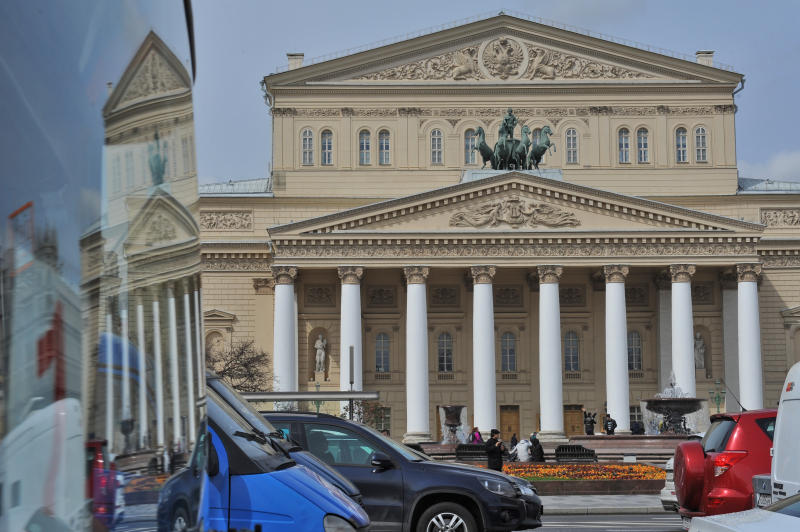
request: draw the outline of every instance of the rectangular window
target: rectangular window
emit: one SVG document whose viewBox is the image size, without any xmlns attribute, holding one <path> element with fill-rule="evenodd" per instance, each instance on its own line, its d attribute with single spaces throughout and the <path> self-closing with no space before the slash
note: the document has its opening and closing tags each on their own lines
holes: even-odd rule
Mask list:
<svg viewBox="0 0 800 532">
<path fill-rule="evenodd" d="M 566 155 L 568 164 L 578 164 L 578 138 L 577 133 L 575 129 L 568 129 L 566 135 L 566 147 L 567 151 Z"/>
<path fill-rule="evenodd" d="M 687 148 L 687 134 L 685 129 L 681 128 L 676 131 L 676 161 L 679 163 L 684 163 L 688 161 Z"/>
<path fill-rule="evenodd" d="M 434 130 L 431 134 L 431 164 L 438 165 L 443 163 L 442 149 L 442 134 L 440 130 Z"/>
<path fill-rule="evenodd" d="M 390 165 L 390 135 L 388 131 L 381 131 L 379 134 L 379 165 Z"/>
<path fill-rule="evenodd" d="M 362 132 L 359 137 L 359 165 L 370 165 L 370 136 L 368 132 Z"/>
<path fill-rule="evenodd" d="M 629 134 L 627 129 L 619 131 L 619 162 L 624 164 L 630 162 L 629 150 L 630 150 L 629 138 Z"/>
<path fill-rule="evenodd" d="M 696 162 L 707 162 L 707 139 L 706 134 L 704 128 L 697 128 L 695 137 L 696 151 Z"/>
<path fill-rule="evenodd" d="M 322 148 L 321 165 L 333 165 L 332 156 L 332 144 L 333 134 L 329 131 L 322 132 L 321 143 Z"/>
<path fill-rule="evenodd" d="M 637 141 L 638 163 L 649 163 L 649 148 L 648 135 L 646 130 L 642 130 L 640 129 L 637 135 Z"/>
</svg>

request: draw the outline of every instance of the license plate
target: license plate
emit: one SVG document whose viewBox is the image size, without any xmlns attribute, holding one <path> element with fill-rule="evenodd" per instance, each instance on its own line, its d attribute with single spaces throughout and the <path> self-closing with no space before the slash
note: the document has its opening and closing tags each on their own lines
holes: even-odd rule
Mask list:
<svg viewBox="0 0 800 532">
<path fill-rule="evenodd" d="M 689 529 L 691 525 L 691 519 L 690 517 L 682 516 L 682 526 L 685 530 L 689 530 Z"/>
<path fill-rule="evenodd" d="M 758 495 L 758 499 L 757 504 L 758 507 L 763 507 L 768 506 L 772 504 L 772 499 L 770 494 L 763 494 L 763 493 Z"/>
</svg>

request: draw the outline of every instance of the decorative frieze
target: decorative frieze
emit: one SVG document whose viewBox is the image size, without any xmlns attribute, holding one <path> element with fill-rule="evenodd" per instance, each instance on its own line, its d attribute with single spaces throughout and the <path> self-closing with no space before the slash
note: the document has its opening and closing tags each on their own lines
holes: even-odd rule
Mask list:
<svg viewBox="0 0 800 532">
<path fill-rule="evenodd" d="M 369 286 L 366 288 L 367 304 L 370 307 L 395 307 L 396 303 L 396 294 L 395 287 L 391 286 Z"/>
<path fill-rule="evenodd" d="M 423 266 L 411 266 L 403 268 L 405 278 L 408 284 L 424 284 L 428 276 L 430 271 L 429 267 Z"/>
<path fill-rule="evenodd" d="M 460 290 L 457 285 L 435 285 L 430 287 L 430 305 L 436 307 L 455 307 L 459 306 L 459 298 Z"/>
<path fill-rule="evenodd" d="M 491 284 L 496 273 L 496 266 L 475 266 L 471 267 L 470 272 L 473 279 L 473 284 Z"/>
<path fill-rule="evenodd" d="M 645 284 L 634 284 L 632 285 L 626 285 L 625 290 L 625 294 L 626 306 L 635 307 L 649 306 L 649 287 Z"/>
<path fill-rule="evenodd" d="M 761 261 L 764 268 L 800 268 L 800 252 L 795 251 L 791 252 L 778 254 L 767 254 L 760 256 Z"/>
<path fill-rule="evenodd" d="M 524 202 L 515 195 L 508 199 L 495 202 L 485 203 L 473 209 L 466 211 L 459 211 L 452 215 L 449 221 L 449 226 L 496 227 L 502 223 L 507 224 L 516 229 L 522 226 L 535 227 L 542 225 L 549 227 L 578 227 L 580 223 L 574 213 L 546 203 Z"/>
<path fill-rule="evenodd" d="M 523 304 L 522 289 L 522 285 L 495 285 L 493 290 L 494 294 L 494 305 L 497 307 L 521 307 Z"/>
<path fill-rule="evenodd" d="M 173 222 L 165 216 L 159 213 L 155 215 L 149 224 L 146 234 L 146 245 L 150 246 L 162 242 L 174 240 L 177 236 L 176 228 Z"/>
<path fill-rule="evenodd" d="M 737 276 L 737 282 L 758 282 L 761 274 L 762 268 L 760 263 L 749 263 L 747 264 L 736 264 Z"/>
<path fill-rule="evenodd" d="M 304 288 L 304 306 L 310 306 L 331 307 L 335 306 L 335 290 L 333 286 L 327 285 L 306 285 Z"/>
<path fill-rule="evenodd" d="M 558 283 L 563 272 L 563 267 L 558 265 L 539 265 L 537 269 L 539 277 L 539 281 L 541 284 L 552 283 Z"/>
<path fill-rule="evenodd" d="M 250 258 L 232 257 L 228 258 L 222 257 L 208 257 L 204 256 L 202 262 L 202 267 L 203 271 L 257 271 L 264 272 L 269 271 L 271 262 L 268 258 Z"/>
<path fill-rule="evenodd" d="M 693 305 L 714 305 L 714 286 L 713 282 L 694 282 L 691 291 Z"/>
<path fill-rule="evenodd" d="M 298 272 L 297 268 L 293 266 L 272 266 L 271 269 L 276 285 L 288 285 L 293 284 L 297 276 Z"/>
<path fill-rule="evenodd" d="M 342 282 L 342 284 L 359 284 L 364 274 L 364 268 L 360 266 L 342 266 L 338 268 L 338 275 Z"/>
<path fill-rule="evenodd" d="M 603 267 L 603 271 L 606 283 L 624 283 L 627 276 L 629 272 L 629 267 L 626 265 L 606 265 Z"/>
<path fill-rule="evenodd" d="M 268 292 L 266 291 L 273 289 L 275 285 L 275 280 L 271 278 L 253 278 L 253 287 L 256 294 L 263 294 Z"/>
<path fill-rule="evenodd" d="M 200 211 L 199 220 L 201 229 L 213 231 L 253 230 L 253 215 L 252 211 Z"/>
<path fill-rule="evenodd" d="M 671 279 L 673 283 L 680 282 L 691 282 L 691 278 L 694 274 L 696 270 L 695 265 L 691 264 L 674 264 L 670 266 L 670 271 Z"/>
<path fill-rule="evenodd" d="M 760 209 L 760 215 L 761 223 L 769 227 L 800 227 L 800 208 L 780 208 L 778 209 Z"/>
<path fill-rule="evenodd" d="M 559 288 L 559 295 L 560 305 L 566 307 L 584 307 L 586 304 L 586 287 L 582 285 L 561 285 Z"/>
</svg>

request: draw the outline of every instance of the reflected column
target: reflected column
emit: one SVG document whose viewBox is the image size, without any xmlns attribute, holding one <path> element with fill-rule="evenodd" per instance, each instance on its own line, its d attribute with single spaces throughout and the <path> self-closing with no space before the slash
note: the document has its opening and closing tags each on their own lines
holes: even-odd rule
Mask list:
<svg viewBox="0 0 800 532">
<path fill-rule="evenodd" d="M 194 360 L 192 331 L 191 308 L 190 293 L 191 295 L 191 282 L 189 278 L 182 279 L 183 299 L 185 357 L 186 370 L 185 379 L 187 395 L 186 399 L 188 407 L 188 430 L 187 439 L 189 448 L 194 443 L 196 428 L 195 424 L 194 365 Z"/>
<path fill-rule="evenodd" d="M 113 340 L 113 320 L 111 311 L 107 310 L 106 314 L 105 337 L 105 354 L 106 364 L 105 387 L 106 411 L 105 428 L 107 444 L 107 448 L 112 454 L 114 447 L 114 394 L 113 383 L 115 367 L 114 363 Z M 108 304 L 108 309 L 113 308 L 112 301 L 109 297 Z"/>
<path fill-rule="evenodd" d="M 177 341 L 177 325 L 176 306 L 174 288 L 174 281 L 169 281 L 167 285 L 168 329 L 169 368 L 170 378 L 170 388 L 172 407 L 172 451 L 180 449 L 181 433 L 180 402 L 179 375 L 178 346 Z"/>
<path fill-rule="evenodd" d="M 144 324 L 144 305 L 141 290 L 137 290 L 136 297 L 137 346 L 138 358 L 137 362 L 138 368 L 138 415 L 139 431 L 138 448 L 142 449 L 147 446 L 148 420 L 146 397 L 147 382 L 146 359 L 145 327 Z"/>
<path fill-rule="evenodd" d="M 195 332 L 197 353 L 197 394 L 199 400 L 205 397 L 205 358 L 204 335 L 200 305 L 201 275 L 197 273 L 194 278 L 195 282 L 193 295 L 194 303 Z"/>
<path fill-rule="evenodd" d="M 158 286 L 154 286 L 149 289 L 152 297 L 153 339 L 154 373 L 154 382 L 156 405 L 155 411 L 156 421 L 156 445 L 159 451 L 163 451 L 165 443 L 164 404 L 163 373 L 161 334 L 160 309 L 160 301 L 161 291 Z"/>
</svg>

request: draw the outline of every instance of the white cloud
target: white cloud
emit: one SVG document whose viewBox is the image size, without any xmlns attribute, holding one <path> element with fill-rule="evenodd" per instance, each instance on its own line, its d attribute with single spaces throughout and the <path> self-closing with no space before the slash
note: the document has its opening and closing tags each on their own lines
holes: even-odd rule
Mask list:
<svg viewBox="0 0 800 532">
<path fill-rule="evenodd" d="M 738 164 L 740 176 L 752 178 L 769 178 L 786 181 L 795 181 L 800 182 L 800 150 L 786 151 L 775 154 L 766 162 L 751 163 L 747 161 L 740 160 Z"/>
</svg>

